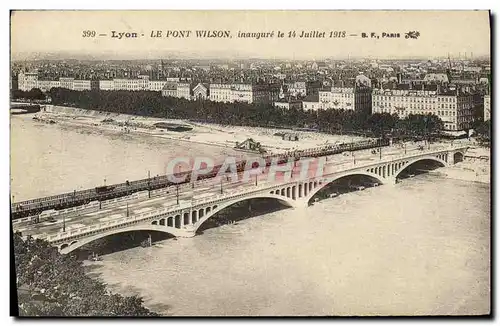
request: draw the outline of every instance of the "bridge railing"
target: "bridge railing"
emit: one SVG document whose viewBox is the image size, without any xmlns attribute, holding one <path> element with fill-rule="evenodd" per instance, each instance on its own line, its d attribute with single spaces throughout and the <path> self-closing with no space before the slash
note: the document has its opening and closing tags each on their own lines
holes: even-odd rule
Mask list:
<svg viewBox="0 0 500 326">
<path fill-rule="evenodd" d="M 180 203 L 180 205 L 171 205 L 164 208 L 159 209 L 144 213 L 133 215 L 128 216 L 130 217 L 122 217 L 108 221 L 99 223 L 94 225 L 81 227 L 69 230 L 64 232 L 60 232 L 54 235 L 46 237 L 48 241 L 52 242 L 75 236 L 81 235 L 87 233 L 96 231 L 100 231 L 112 227 L 123 224 L 132 222 L 139 223 L 152 217 L 154 217 L 169 213 L 179 212 L 184 209 L 189 208 L 191 205 L 188 203 Z"/>
<path fill-rule="evenodd" d="M 166 214 L 173 214 L 180 213 L 182 210 L 192 208 L 196 206 L 206 204 L 214 201 L 231 199 L 243 196 L 250 196 L 255 193 L 260 192 L 265 188 L 276 188 L 281 186 L 256 186 L 254 190 L 249 192 L 242 189 L 228 196 L 222 194 L 185 202 L 181 202 L 178 206 L 177 204 L 168 206 L 164 208 L 140 214 L 119 218 L 109 221 L 100 223 L 95 225 L 76 228 L 65 232 L 61 232 L 47 237 L 48 242 L 52 242 L 79 235 L 91 232 L 98 231 L 119 225 L 131 222 L 139 223 L 152 217 L 157 217 Z"/>
<path fill-rule="evenodd" d="M 182 210 L 189 209 L 208 204 L 215 204 L 221 200 L 225 201 L 245 197 L 250 197 L 265 190 L 269 191 L 279 189 L 283 187 L 295 185 L 298 180 L 294 180 L 278 184 L 271 185 L 266 184 L 248 187 L 242 186 L 234 190 L 229 194 L 219 194 L 183 202 L 178 205 L 174 204 L 160 209 L 144 213 L 100 223 L 95 225 L 78 228 L 47 237 L 47 241 L 55 241 L 81 234 L 102 230 L 111 227 L 131 222 L 132 221 L 139 223 L 152 217 L 157 217 L 166 214 L 180 213 Z M 318 177 L 308 178 L 310 180 L 320 179 L 339 172 L 347 172 L 352 169 L 364 168 L 391 162 L 395 160 L 404 159 L 410 159 L 431 154 L 435 154 L 457 148 L 461 149 L 465 146 L 456 146 L 452 147 L 444 146 L 438 148 L 424 149 L 416 153 L 395 155 L 378 160 L 371 161 L 364 164 L 355 164 L 352 162 L 340 164 L 326 174 Z M 118 202 L 116 199 L 111 201 Z M 140 196 L 147 195 L 147 193 Z"/>
<path fill-rule="evenodd" d="M 12 203 L 11 208 L 13 212 L 23 211 L 22 210 L 42 207 L 39 205 L 48 204 L 62 200 L 63 202 L 72 201 L 76 198 L 80 199 L 85 198 L 91 195 L 96 195 L 95 188 L 69 192 L 57 195 L 23 201 L 22 202 Z M 313 148 L 282 153 L 268 156 L 269 158 L 278 157 L 284 157 L 305 156 L 315 154 L 320 154 L 342 149 L 349 150 L 349 149 L 354 150 L 371 145 L 375 145 L 379 144 L 379 140 L 375 139 L 371 139 L 348 143 L 325 145 Z M 137 187 L 143 186 L 165 180 L 168 176 L 164 175 L 155 177 L 130 181 L 111 185 L 116 190 L 121 190 L 129 188 L 137 189 Z"/>
</svg>

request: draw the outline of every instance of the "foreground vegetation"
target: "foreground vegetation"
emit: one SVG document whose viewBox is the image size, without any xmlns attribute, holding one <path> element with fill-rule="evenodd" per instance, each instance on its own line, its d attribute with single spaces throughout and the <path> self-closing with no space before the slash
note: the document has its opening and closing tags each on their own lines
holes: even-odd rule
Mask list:
<svg viewBox="0 0 500 326">
<path fill-rule="evenodd" d="M 25 241 L 21 238 L 20 234 L 16 233 L 13 240 L 16 276 L 16 284 L 18 292 L 19 316 L 159 316 L 143 306 L 143 300 L 137 296 L 125 296 L 110 293 L 105 284 L 86 275 L 82 262 L 78 261 L 75 256 L 67 255 L 62 255 L 45 241 L 28 237 Z"/>
</svg>

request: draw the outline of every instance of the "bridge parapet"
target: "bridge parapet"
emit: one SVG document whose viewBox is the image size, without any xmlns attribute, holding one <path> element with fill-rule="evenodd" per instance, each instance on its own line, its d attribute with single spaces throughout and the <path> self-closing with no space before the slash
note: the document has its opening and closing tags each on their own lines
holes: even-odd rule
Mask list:
<svg viewBox="0 0 500 326">
<path fill-rule="evenodd" d="M 58 242 L 67 238 L 84 235 L 90 232 L 94 232 L 103 230 L 123 224 L 139 223 L 156 218 L 162 215 L 180 213 L 185 210 L 197 208 L 204 205 L 211 205 L 223 201 L 230 201 L 234 199 L 246 197 L 252 197 L 253 195 L 269 191 L 273 191 L 281 188 L 295 185 L 299 182 L 308 181 L 326 180 L 336 173 L 343 172 L 348 172 L 353 170 L 364 169 L 375 165 L 386 164 L 399 159 L 409 159 L 447 152 L 457 150 L 466 150 L 469 146 L 443 146 L 436 148 L 427 149 L 414 153 L 388 156 L 379 160 L 375 160 L 367 162 L 359 162 L 357 165 L 352 162 L 341 164 L 334 167 L 327 174 L 304 179 L 305 180 L 291 180 L 277 184 L 265 184 L 249 187 L 241 187 L 234 190 L 229 194 L 219 194 L 215 195 L 183 202 L 159 209 L 144 213 L 100 223 L 95 225 L 78 228 L 46 237 L 49 242 Z M 147 190 L 145 193 L 139 194 L 134 198 L 140 199 L 147 195 Z M 117 200 L 112 200 L 115 202 L 121 202 Z"/>
</svg>

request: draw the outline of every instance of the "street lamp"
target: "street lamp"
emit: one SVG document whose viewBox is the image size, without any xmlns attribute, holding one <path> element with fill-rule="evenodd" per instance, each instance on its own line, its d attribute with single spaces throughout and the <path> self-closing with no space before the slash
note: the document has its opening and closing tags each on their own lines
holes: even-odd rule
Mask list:
<svg viewBox="0 0 500 326">
<path fill-rule="evenodd" d="M 176 200 L 178 206 L 179 204 L 179 183 L 176 183 Z"/>
<path fill-rule="evenodd" d="M 65 216 L 63 213 L 63 232 L 65 232 Z"/>
<path fill-rule="evenodd" d="M 352 152 L 353 162 L 354 166 L 356 163 L 356 161 L 354 152 Z"/>
<path fill-rule="evenodd" d="M 127 201 L 126 206 L 126 217 L 129 217 L 129 206 Z"/>
<path fill-rule="evenodd" d="M 179 204 L 179 183 L 180 182 L 176 181 L 176 200 L 178 206 Z M 182 173 L 182 169 L 180 165 L 178 168 L 178 172 L 181 173 Z"/>
<path fill-rule="evenodd" d="M 220 181 L 220 191 L 222 195 L 223 193 L 223 181 L 221 176 Z"/>
<path fill-rule="evenodd" d="M 150 170 L 148 170 L 148 198 L 151 198 L 151 183 Z"/>
<path fill-rule="evenodd" d="M 379 158 L 381 161 L 382 155 L 382 137 L 380 137 L 379 148 Z"/>
</svg>

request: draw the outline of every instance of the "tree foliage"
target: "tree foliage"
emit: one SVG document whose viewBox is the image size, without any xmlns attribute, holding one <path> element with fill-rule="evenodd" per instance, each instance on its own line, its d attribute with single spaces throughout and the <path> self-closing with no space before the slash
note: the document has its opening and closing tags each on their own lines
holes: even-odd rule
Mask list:
<svg viewBox="0 0 500 326">
<path fill-rule="evenodd" d="M 379 136 L 383 133 L 391 132 L 394 128 L 398 127 L 400 132 L 415 135 L 419 134 L 423 135 L 442 126 L 441 120 L 436 116 L 411 115 L 404 120 L 399 120 L 396 114 L 376 113 L 367 117 L 365 113 L 352 110 L 332 109 L 312 111 L 305 111 L 301 109 L 284 110 L 269 104 L 226 103 L 208 101 L 190 101 L 185 99 L 170 97 L 163 97 L 160 92 L 142 91 L 75 91 L 62 88 L 52 88 L 49 93 L 54 105 L 63 105 L 95 110 L 117 113 L 156 117 L 161 118 L 186 119 L 228 125 L 259 126 L 264 127 L 283 127 L 312 128 L 322 131 L 336 133 L 352 132 Z"/>
<path fill-rule="evenodd" d="M 491 121 L 489 120 L 487 121 L 481 121 L 476 124 L 474 130 L 479 137 L 482 141 L 490 141 L 491 137 Z"/>
<path fill-rule="evenodd" d="M 45 100 L 46 98 L 45 94 L 39 89 L 38 88 L 34 88 L 29 91 L 15 90 L 12 91 L 11 94 L 12 99 L 17 99 L 36 100 Z"/>
<path fill-rule="evenodd" d="M 86 275 L 83 266 L 74 256 L 62 255 L 46 241 L 29 237 L 24 241 L 17 232 L 14 236 L 14 251 L 19 310 L 21 316 L 157 316 L 157 314 L 150 311 L 144 307 L 142 299 L 136 296 L 126 297 L 116 294 L 111 294 L 105 284 Z"/>
</svg>

